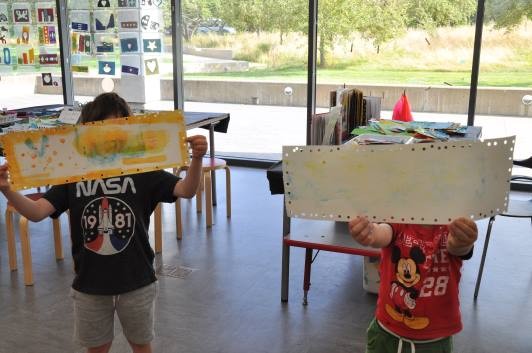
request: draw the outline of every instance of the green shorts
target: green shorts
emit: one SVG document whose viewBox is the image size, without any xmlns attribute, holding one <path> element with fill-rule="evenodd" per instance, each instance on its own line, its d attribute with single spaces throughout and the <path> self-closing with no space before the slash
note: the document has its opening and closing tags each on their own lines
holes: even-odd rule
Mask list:
<svg viewBox="0 0 532 353">
<path fill-rule="evenodd" d="M 366 353 L 412 353 L 410 341 L 403 340 L 402 346 L 402 350 L 398 352 L 399 344 L 399 339 L 390 333 L 385 331 L 377 322 L 374 318 L 367 330 L 367 342 Z M 415 347 L 415 353 L 452 353 L 453 350 L 452 345 L 452 337 L 450 336 L 440 340 L 427 343 L 414 343 Z"/>
</svg>

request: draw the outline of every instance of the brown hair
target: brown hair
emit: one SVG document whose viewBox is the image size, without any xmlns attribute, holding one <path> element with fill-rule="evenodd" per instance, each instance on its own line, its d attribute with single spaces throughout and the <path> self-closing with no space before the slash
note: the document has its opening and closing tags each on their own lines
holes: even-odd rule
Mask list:
<svg viewBox="0 0 532 353">
<path fill-rule="evenodd" d="M 84 123 L 103 120 L 111 116 L 118 118 L 132 116 L 132 112 L 129 106 L 125 100 L 117 94 L 113 92 L 108 93 L 104 93 L 97 96 L 93 101 L 88 103 L 82 108 L 81 115 L 81 122 Z"/>
</svg>

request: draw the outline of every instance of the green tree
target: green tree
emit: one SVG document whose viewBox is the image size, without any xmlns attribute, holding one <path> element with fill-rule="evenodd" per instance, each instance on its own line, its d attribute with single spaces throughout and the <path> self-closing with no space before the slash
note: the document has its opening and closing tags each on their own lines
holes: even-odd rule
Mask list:
<svg viewBox="0 0 532 353">
<path fill-rule="evenodd" d="M 294 0 L 290 1 L 284 0 L 269 0 L 263 2 L 263 13 L 266 14 L 266 19 L 264 22 L 264 30 L 275 32 L 279 32 L 279 36 L 280 44 L 283 45 L 283 36 L 290 32 L 303 32 L 307 30 L 308 16 L 308 1 L 304 0 Z"/>
<path fill-rule="evenodd" d="M 532 0 L 487 0 L 486 5 L 486 11 L 485 18 L 486 22 L 493 21 L 496 28 L 506 28 L 510 30 L 521 24 L 525 19 L 532 20 Z"/>
<path fill-rule="evenodd" d="M 347 37 L 354 31 L 353 24 L 356 18 L 355 13 L 356 3 L 360 3 L 360 0 L 319 0 L 318 19 L 318 30 L 319 66 L 322 67 L 327 67 L 327 52 L 331 50 L 335 39 L 341 37 Z"/>
<path fill-rule="evenodd" d="M 418 27 L 431 30 L 437 27 L 461 25 L 471 23 L 474 18 L 476 12 L 477 4 L 477 0 L 405 0 L 406 8 L 407 23 L 408 27 Z"/>
<path fill-rule="evenodd" d="M 183 34 L 186 41 L 189 41 L 199 25 L 206 20 L 210 18 L 217 18 L 219 17 L 222 4 L 221 0 L 182 0 L 183 26 Z"/>
<path fill-rule="evenodd" d="M 269 15 L 265 10 L 265 3 L 268 1 L 260 0 L 224 0 L 223 5 L 220 10 L 220 17 L 230 25 L 240 31 L 256 32 L 258 34 L 270 27 L 267 22 L 271 21 Z"/>
</svg>

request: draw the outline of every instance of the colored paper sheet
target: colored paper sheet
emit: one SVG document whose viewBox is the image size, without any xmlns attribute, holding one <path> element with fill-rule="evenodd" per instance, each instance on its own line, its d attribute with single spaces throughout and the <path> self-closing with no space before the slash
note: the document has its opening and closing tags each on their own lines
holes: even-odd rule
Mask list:
<svg viewBox="0 0 532 353">
<path fill-rule="evenodd" d="M 368 145 L 362 146 L 351 144 L 340 146 L 283 146 L 283 174 L 287 212 L 290 217 L 346 221 L 357 215 L 367 215 L 371 221 L 399 223 L 434 224 L 445 224 L 458 217 L 485 218 L 505 211 L 507 207 L 515 136 L 481 141 L 455 141 L 406 145 Z"/>
<path fill-rule="evenodd" d="M 85 180 L 90 180 L 144 172 L 179 166 L 188 164 L 188 156 L 186 140 L 186 131 L 182 113 L 177 111 L 94 122 L 86 124 L 64 126 L 33 131 L 24 131 L 8 133 L 0 137 L 6 158 L 10 166 L 10 180 L 14 189 L 70 183 Z"/>
</svg>

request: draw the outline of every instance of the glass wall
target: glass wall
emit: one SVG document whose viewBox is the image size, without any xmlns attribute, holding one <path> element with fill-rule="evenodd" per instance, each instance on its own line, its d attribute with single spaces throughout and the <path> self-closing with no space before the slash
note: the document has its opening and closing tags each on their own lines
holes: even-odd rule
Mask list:
<svg viewBox="0 0 532 353">
<path fill-rule="evenodd" d="M 414 121 L 451 121 L 466 124 L 475 30 L 474 22 L 477 0 L 443 1 L 424 1 L 412 0 L 390 1 L 344 0 L 319 0 L 318 49 L 318 106 L 329 107 L 329 92 L 345 87 L 360 89 L 364 96 L 372 96 L 381 103 L 381 118 L 391 119 L 395 105 L 405 93 L 410 104 Z"/>
<path fill-rule="evenodd" d="M 264 159 L 280 159 L 282 145 L 305 144 L 306 108 L 307 52 L 308 0 L 183 0 L 184 50 L 183 54 L 185 109 L 189 111 L 212 111 L 227 112 L 232 115 L 228 133 L 216 135 L 216 151 L 219 155 Z"/>
<path fill-rule="evenodd" d="M 59 50 L 59 39 L 55 1 L 0 1 L 0 109 L 15 109 L 30 105 L 63 104 Z"/>
<path fill-rule="evenodd" d="M 70 0 L 68 4 L 72 65 L 75 99 L 84 102 L 103 92 L 114 90 L 134 106 L 158 109 L 173 108 L 173 104 L 164 104 L 162 100 L 173 100 L 166 92 L 172 92 L 172 55 L 170 9 L 170 0 Z"/>
<path fill-rule="evenodd" d="M 494 0 L 487 0 L 486 4 L 479 77 L 479 90 L 477 99 L 475 125 L 482 126 L 484 138 L 516 135 L 516 144 L 514 154 L 514 159 L 524 159 L 532 156 L 532 47 L 529 42 L 532 37 L 531 18 L 526 18 L 527 12 L 530 16 L 530 4 L 517 0 L 500 1 Z M 527 173 L 527 169 L 522 169 L 519 174 Z"/>
</svg>

